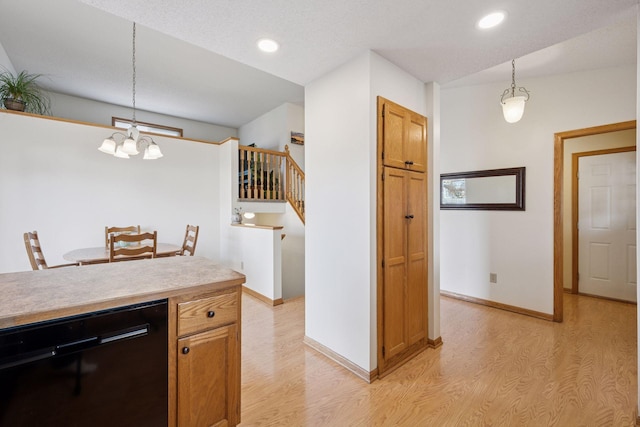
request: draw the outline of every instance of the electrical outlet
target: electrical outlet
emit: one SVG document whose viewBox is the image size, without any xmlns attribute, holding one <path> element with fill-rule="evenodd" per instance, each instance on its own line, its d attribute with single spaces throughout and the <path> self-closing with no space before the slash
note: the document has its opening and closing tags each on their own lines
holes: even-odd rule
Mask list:
<svg viewBox="0 0 640 427">
<path fill-rule="evenodd" d="M 245 262 L 241 261 L 241 269 L 244 269 L 244 263 Z"/>
<path fill-rule="evenodd" d="M 490 283 L 493 283 L 497 284 L 497 273 L 490 273 L 490 275 L 489 279 Z"/>
</svg>

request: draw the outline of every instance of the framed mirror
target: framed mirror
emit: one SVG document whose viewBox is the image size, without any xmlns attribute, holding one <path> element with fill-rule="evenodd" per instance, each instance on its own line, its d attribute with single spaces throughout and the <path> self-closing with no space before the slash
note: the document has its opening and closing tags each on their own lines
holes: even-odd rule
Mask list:
<svg viewBox="0 0 640 427">
<path fill-rule="evenodd" d="M 440 175 L 440 209 L 487 210 L 508 210 L 525 211 L 525 167 L 514 168 L 496 169 L 444 174 Z"/>
</svg>

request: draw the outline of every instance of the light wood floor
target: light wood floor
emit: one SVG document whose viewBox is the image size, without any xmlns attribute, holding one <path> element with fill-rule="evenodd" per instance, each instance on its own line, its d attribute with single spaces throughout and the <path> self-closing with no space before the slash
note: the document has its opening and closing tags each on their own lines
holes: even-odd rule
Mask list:
<svg viewBox="0 0 640 427">
<path fill-rule="evenodd" d="M 565 299 L 565 323 L 559 324 L 443 297 L 441 301 L 442 348 L 428 350 L 385 378 L 368 384 L 337 364 L 303 344 L 304 326 L 304 299 L 288 301 L 281 306 L 271 307 L 249 296 L 243 296 L 242 367 L 242 426 L 599 426 L 635 426 L 637 394 L 636 335 L 636 306 L 628 304 L 566 294 Z"/>
</svg>

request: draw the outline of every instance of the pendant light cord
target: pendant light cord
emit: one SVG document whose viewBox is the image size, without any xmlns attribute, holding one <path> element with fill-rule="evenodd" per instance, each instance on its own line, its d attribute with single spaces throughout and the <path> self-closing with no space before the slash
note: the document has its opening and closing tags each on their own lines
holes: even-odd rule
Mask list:
<svg viewBox="0 0 640 427">
<path fill-rule="evenodd" d="M 132 122 L 134 127 L 136 124 L 136 24 L 137 23 L 133 22 L 132 43 L 133 43 L 132 54 L 132 96 L 133 114 L 133 118 Z"/>
<path fill-rule="evenodd" d="M 512 62 L 512 82 L 511 87 L 512 97 L 516 96 L 515 95 L 516 84 L 515 83 L 515 59 L 513 59 Z M 134 101 L 134 106 L 135 104 L 135 99 Z"/>
</svg>

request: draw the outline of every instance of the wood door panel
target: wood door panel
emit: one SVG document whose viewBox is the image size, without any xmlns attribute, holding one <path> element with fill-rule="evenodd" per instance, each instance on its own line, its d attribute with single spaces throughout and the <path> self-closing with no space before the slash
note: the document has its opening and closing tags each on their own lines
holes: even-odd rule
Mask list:
<svg viewBox="0 0 640 427">
<path fill-rule="evenodd" d="M 427 338 L 427 243 L 426 239 L 427 233 L 427 180 L 425 174 L 416 172 L 407 172 L 408 213 L 414 217 L 407 221 L 407 253 L 408 261 L 407 284 L 407 304 L 406 311 L 409 315 L 407 321 L 407 335 L 408 345 L 414 344 L 420 340 Z"/>
<path fill-rule="evenodd" d="M 408 168 L 415 171 L 427 171 L 426 161 L 427 163 L 426 144 L 426 119 L 412 112 L 407 119 L 407 133 L 405 145 L 406 159 L 414 163 Z"/>
<path fill-rule="evenodd" d="M 427 168 L 427 154 L 426 150 L 427 132 L 427 122 L 425 117 L 385 99 L 382 104 L 383 136 L 383 147 L 382 152 L 384 165 L 392 167 L 424 172 Z"/>
<path fill-rule="evenodd" d="M 392 259 L 400 258 L 397 262 L 406 262 L 405 231 L 406 193 L 405 176 L 405 171 L 389 168 L 385 168 L 384 189 L 384 234 L 389 237 L 385 241 L 384 257 L 386 262 L 393 263 Z"/>
<path fill-rule="evenodd" d="M 384 248 L 384 285 L 383 295 L 384 303 L 383 314 L 385 321 L 384 331 L 385 353 L 389 358 L 403 351 L 407 345 L 404 316 L 405 310 L 405 283 L 407 258 L 405 217 L 406 207 L 406 171 L 390 168 L 385 168 L 384 175 L 384 235 L 386 236 Z"/>
<path fill-rule="evenodd" d="M 403 150 L 403 142 L 405 138 L 405 111 L 392 105 L 387 104 L 384 108 L 384 164 L 388 166 L 401 168 L 405 168 L 405 160 Z"/>
<path fill-rule="evenodd" d="M 412 345 L 422 339 L 427 339 L 427 279 L 426 275 L 427 265 L 426 255 L 421 257 L 416 256 L 411 258 L 408 269 L 407 280 L 407 296 L 406 301 L 407 305 L 406 312 L 409 313 L 407 320 L 407 337 L 408 345 Z"/>
<path fill-rule="evenodd" d="M 209 426 L 221 422 L 233 421 L 235 408 L 231 408 L 229 396 L 233 394 L 233 387 L 235 387 L 235 370 L 229 368 L 233 365 L 231 358 L 235 357 L 236 337 L 236 326 L 232 325 L 178 339 L 177 347 L 178 361 L 178 385 L 177 389 L 178 405 L 178 425 L 193 426 Z"/>
<path fill-rule="evenodd" d="M 384 314 L 385 324 L 384 333 L 385 357 L 390 358 L 400 353 L 406 349 L 408 345 L 406 336 L 405 313 L 405 290 L 404 279 L 406 275 L 404 265 L 405 264 L 387 269 L 388 273 L 384 276 L 390 280 L 385 282 L 384 294 Z"/>
</svg>

